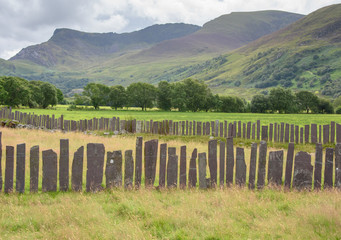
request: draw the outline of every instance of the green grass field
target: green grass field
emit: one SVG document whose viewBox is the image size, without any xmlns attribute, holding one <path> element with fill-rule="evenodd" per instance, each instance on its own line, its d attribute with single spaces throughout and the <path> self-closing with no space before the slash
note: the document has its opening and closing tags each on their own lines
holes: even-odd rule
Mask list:
<svg viewBox="0 0 341 240">
<path fill-rule="evenodd" d="M 50 115 L 54 114 L 56 117 L 60 117 L 60 115 L 64 115 L 64 119 L 71 120 L 91 119 L 95 117 L 97 118 L 106 117 L 104 118 L 119 117 L 122 119 L 153 120 L 178 120 L 176 121 L 185 120 L 207 121 L 222 120 L 227 120 L 228 122 L 235 121 L 241 121 L 245 123 L 249 121 L 254 122 L 261 119 L 261 124 L 278 123 L 283 122 L 301 126 L 312 123 L 321 124 L 330 124 L 331 120 L 341 124 L 341 115 L 333 114 L 265 114 L 243 113 L 236 113 L 194 112 L 181 112 L 175 111 L 167 112 L 156 109 L 150 109 L 145 112 L 139 109 L 123 110 L 119 110 L 115 111 L 108 107 L 101 107 L 100 110 L 95 110 L 91 107 L 87 110 L 77 110 L 67 111 L 68 105 L 59 105 L 53 109 L 18 109 L 18 111 L 29 113 L 34 113 L 40 115 Z"/>
</svg>

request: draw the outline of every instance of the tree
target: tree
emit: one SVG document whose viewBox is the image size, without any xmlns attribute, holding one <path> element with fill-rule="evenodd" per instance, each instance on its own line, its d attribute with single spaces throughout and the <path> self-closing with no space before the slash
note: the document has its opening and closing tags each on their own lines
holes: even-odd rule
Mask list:
<svg viewBox="0 0 341 240">
<path fill-rule="evenodd" d="M 241 99 L 237 97 L 233 96 L 221 96 L 220 99 L 219 107 L 219 111 L 224 112 L 244 112 L 244 101 Z"/>
<path fill-rule="evenodd" d="M 31 97 L 28 105 L 29 105 L 30 108 L 41 106 L 43 101 L 43 95 L 41 89 L 41 84 L 44 82 L 38 81 L 30 81 L 28 86 L 29 88 Z"/>
<path fill-rule="evenodd" d="M 320 98 L 319 101 L 318 109 L 319 113 L 326 114 L 332 114 L 334 113 L 334 109 L 330 101 L 329 101 L 325 99 Z"/>
<path fill-rule="evenodd" d="M 117 85 L 118 86 L 114 86 L 110 87 L 109 98 L 109 104 L 113 109 L 117 110 L 117 108 L 121 108 L 125 105 L 127 104 L 127 96 L 125 88 L 123 86 Z"/>
<path fill-rule="evenodd" d="M 58 100 L 57 99 L 57 93 L 56 88 L 51 84 L 46 82 L 41 85 L 41 90 L 43 98 L 42 102 L 41 107 L 45 109 L 46 108 L 50 105 L 54 106 L 55 105 L 56 105 Z"/>
<path fill-rule="evenodd" d="M 173 108 L 177 109 L 182 112 L 187 110 L 186 103 L 186 93 L 185 91 L 183 82 L 177 82 L 171 85 L 171 104 Z"/>
<path fill-rule="evenodd" d="M 3 103 L 6 105 L 13 107 L 21 105 L 28 105 L 30 97 L 30 92 L 28 86 L 28 81 L 24 79 L 16 77 L 2 77 L 2 81 L 3 90 L 7 92 L 7 94 L 4 94 L 4 99 Z"/>
<path fill-rule="evenodd" d="M 204 109 L 207 113 L 210 110 L 219 110 L 219 106 L 220 98 L 218 94 L 214 95 L 211 92 L 209 88 L 209 92 L 208 90 L 205 101 L 203 105 L 203 111 Z"/>
<path fill-rule="evenodd" d="M 87 106 L 91 104 L 91 100 L 90 98 L 86 96 L 80 95 L 76 93 L 74 96 L 74 102 L 72 102 L 76 105 L 83 105 Z"/>
<path fill-rule="evenodd" d="M 204 104 L 205 102 L 208 89 L 207 85 L 203 82 L 195 79 L 188 78 L 183 81 L 185 93 L 186 95 L 186 105 L 187 109 L 194 112 L 204 109 Z"/>
<path fill-rule="evenodd" d="M 163 110 L 168 111 L 170 110 L 172 106 L 171 95 L 171 84 L 170 84 L 166 81 L 162 81 L 158 83 L 158 84 L 157 103 L 158 107 Z"/>
<path fill-rule="evenodd" d="M 99 109 L 100 104 L 101 105 L 105 105 L 107 101 L 109 90 L 110 92 L 109 87 L 106 86 L 101 84 L 95 83 L 88 83 L 84 88 L 83 95 L 89 97 L 91 101 L 91 103 L 94 107 L 95 109 Z"/>
<path fill-rule="evenodd" d="M 319 103 L 319 100 L 317 96 L 312 93 L 308 91 L 298 91 L 300 92 L 296 93 L 296 98 L 299 110 L 303 110 L 307 112 L 305 113 L 309 113 L 309 111 L 316 112 L 317 112 Z"/>
<path fill-rule="evenodd" d="M 269 101 L 271 105 L 272 111 L 277 111 L 280 113 L 285 113 L 294 112 L 296 108 L 295 97 L 290 89 L 285 89 L 278 87 L 280 88 L 273 88 L 270 90 L 269 97 Z"/>
<path fill-rule="evenodd" d="M 152 108 L 153 106 L 153 102 L 155 101 L 157 89 L 152 85 L 147 83 L 137 82 L 139 83 L 133 83 L 127 87 L 127 93 L 129 101 L 131 106 L 141 107 L 143 111 L 146 111 L 146 108 Z"/>
<path fill-rule="evenodd" d="M 59 104 L 64 103 L 65 104 L 64 100 L 64 96 L 61 90 L 57 88 L 56 89 L 57 97 L 57 101 Z"/>
<path fill-rule="evenodd" d="M 254 113 L 265 113 L 268 109 L 269 111 L 270 107 L 269 98 L 267 96 L 263 95 L 256 95 L 252 98 L 251 103 L 251 112 Z"/>
</svg>

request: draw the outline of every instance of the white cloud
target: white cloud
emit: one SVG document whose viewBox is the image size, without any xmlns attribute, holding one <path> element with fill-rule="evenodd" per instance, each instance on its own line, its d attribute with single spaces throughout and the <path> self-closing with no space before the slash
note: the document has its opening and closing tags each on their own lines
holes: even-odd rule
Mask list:
<svg viewBox="0 0 341 240">
<path fill-rule="evenodd" d="M 83 31 L 94 32 L 122 32 L 135 30 L 157 23 L 178 22 L 182 22 L 202 25 L 206 22 L 227 13 L 239 11 L 278 10 L 307 14 L 321 7 L 341 2 L 340 0 L 224 0 L 110 0 L 10 0 L 0 0 L 0 58 L 7 58 L 18 50 L 32 44 L 37 44 L 48 40 L 56 28 L 70 28 Z"/>
</svg>

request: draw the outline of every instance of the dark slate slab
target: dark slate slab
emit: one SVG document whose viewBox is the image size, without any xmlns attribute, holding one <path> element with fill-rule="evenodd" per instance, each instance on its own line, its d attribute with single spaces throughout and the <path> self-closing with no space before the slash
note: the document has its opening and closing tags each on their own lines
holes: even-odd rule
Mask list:
<svg viewBox="0 0 341 240">
<path fill-rule="evenodd" d="M 18 144 L 17 146 L 17 150 L 16 157 L 17 155 L 16 162 L 16 192 L 20 193 L 24 193 L 25 191 L 25 171 L 26 153 L 26 145 L 24 144 Z"/>
<path fill-rule="evenodd" d="M 312 186 L 312 181 L 313 167 L 311 164 L 311 155 L 308 153 L 300 151 L 295 156 L 295 163 L 293 177 L 293 187 L 300 190 L 304 189 L 309 190 L 311 190 Z"/>
<path fill-rule="evenodd" d="M 210 135 L 210 122 L 206 122 L 206 135 Z"/>
<path fill-rule="evenodd" d="M 242 135 L 243 139 L 246 139 L 246 123 L 243 123 L 243 130 L 241 131 L 243 131 Z"/>
<path fill-rule="evenodd" d="M 182 132 L 181 130 L 183 136 L 184 134 L 185 136 L 185 121 L 182 121 Z"/>
<path fill-rule="evenodd" d="M 220 156 L 219 154 L 220 158 L 219 169 L 220 170 L 219 173 L 219 180 L 220 178 L 219 184 L 221 188 L 224 187 L 225 170 L 225 143 L 224 141 L 220 141 Z"/>
<path fill-rule="evenodd" d="M 250 139 L 251 135 L 250 132 L 251 134 L 251 122 L 248 122 L 247 125 L 247 139 Z"/>
<path fill-rule="evenodd" d="M 226 139 L 226 177 L 226 182 L 227 186 L 229 186 L 233 184 L 233 176 L 234 170 L 233 172 L 234 166 L 234 154 L 233 143 L 233 139 L 234 138 L 230 137 Z"/>
<path fill-rule="evenodd" d="M 336 124 L 336 143 L 341 143 L 341 125 L 340 124 Z"/>
<path fill-rule="evenodd" d="M 288 148 L 286 162 L 285 179 L 285 185 L 288 189 L 289 188 L 291 187 L 292 173 L 293 166 L 294 152 L 294 143 L 289 143 Z"/>
<path fill-rule="evenodd" d="M 213 121 L 211 121 L 211 129 L 212 127 L 211 131 L 211 135 L 214 136 L 215 134 L 215 122 Z"/>
<path fill-rule="evenodd" d="M 166 168 L 167 152 L 167 144 L 165 143 L 160 145 L 160 159 L 159 176 L 159 187 L 165 187 Z"/>
<path fill-rule="evenodd" d="M 275 151 L 269 152 L 268 174 L 268 183 L 271 184 L 279 186 L 282 185 L 283 164 L 283 150 L 279 151 Z"/>
<path fill-rule="evenodd" d="M 210 140 L 208 144 L 208 162 L 209 166 L 210 176 L 212 183 L 213 187 L 217 185 L 217 140 Z"/>
<path fill-rule="evenodd" d="M 322 176 L 321 178 L 322 170 L 322 144 L 320 143 L 316 143 L 315 158 L 314 178 L 314 188 L 317 189 L 321 189 L 322 181 Z"/>
<path fill-rule="evenodd" d="M 325 144 L 329 142 L 329 125 L 323 125 L 323 144 Z"/>
<path fill-rule="evenodd" d="M 12 146 L 6 146 L 6 157 L 5 180 L 4 191 L 5 193 L 9 193 L 13 192 L 13 185 L 14 167 L 14 147 Z"/>
<path fill-rule="evenodd" d="M 316 144 L 317 142 L 317 125 L 315 124 L 311 124 L 311 143 L 312 143 Z"/>
<path fill-rule="evenodd" d="M 252 143 L 251 148 L 250 162 L 249 175 L 249 187 L 250 189 L 254 189 L 255 187 L 256 166 L 257 154 L 257 143 Z"/>
<path fill-rule="evenodd" d="M 254 122 L 252 125 L 252 139 L 255 139 L 255 131 L 256 125 Z"/>
<path fill-rule="evenodd" d="M 39 174 L 39 146 L 32 146 L 30 150 L 30 191 L 31 193 L 38 192 Z"/>
<path fill-rule="evenodd" d="M 282 122 L 280 126 L 280 142 L 282 142 L 283 144 L 284 140 L 284 126 L 285 126 L 283 122 Z"/>
<path fill-rule="evenodd" d="M 223 129 L 224 131 L 223 126 L 223 122 L 221 122 L 220 125 L 219 129 L 220 131 L 220 137 L 223 137 Z"/>
<path fill-rule="evenodd" d="M 319 143 L 322 143 L 322 129 L 320 124 L 319 127 Z"/>
<path fill-rule="evenodd" d="M 265 141 L 261 141 L 260 143 L 259 152 L 258 167 L 258 171 L 257 188 L 259 189 L 264 187 L 265 183 L 265 178 L 266 164 L 267 148 L 267 144 Z"/>
<path fill-rule="evenodd" d="M 141 184 L 142 174 L 142 152 L 143 138 L 141 137 L 137 137 L 136 139 L 135 164 L 135 188 L 139 188 Z"/>
<path fill-rule="evenodd" d="M 238 132 L 237 137 L 241 138 L 242 135 L 241 132 L 242 134 L 241 129 L 241 125 L 242 127 L 241 121 L 238 121 Z"/>
<path fill-rule="evenodd" d="M 331 121 L 330 128 L 331 128 L 330 135 L 330 141 L 331 143 L 335 143 L 335 122 L 333 121 Z"/>
<path fill-rule="evenodd" d="M 309 128 L 310 126 L 309 125 L 305 125 L 305 132 L 304 130 L 305 136 L 305 143 L 309 143 Z M 313 134 L 312 135 L 313 137 Z"/>
<path fill-rule="evenodd" d="M 299 126 L 296 125 L 295 128 L 295 143 L 298 144 L 299 142 Z"/>
<path fill-rule="evenodd" d="M 302 145 L 304 137 L 302 136 L 304 135 L 303 132 L 303 127 L 301 127 L 300 130 L 300 142 Z"/>
<path fill-rule="evenodd" d="M 332 148 L 326 148 L 325 159 L 325 163 L 324 180 L 324 188 L 328 188 L 333 187 L 333 161 L 334 149 Z"/>
<path fill-rule="evenodd" d="M 201 127 L 202 123 L 201 122 L 197 122 L 197 135 L 200 136 L 201 136 Z"/>
<path fill-rule="evenodd" d="M 228 121 L 224 120 L 224 138 L 227 138 L 227 133 L 228 127 L 227 126 L 227 122 Z"/>
<path fill-rule="evenodd" d="M 154 139 L 155 140 L 152 140 L 145 142 L 144 154 L 145 172 L 145 186 L 148 187 L 153 187 L 155 179 L 156 169 L 156 165 L 158 149 L 158 140 Z"/>
<path fill-rule="evenodd" d="M 257 138 L 259 141 L 260 137 L 260 120 L 257 120 Z"/>
<path fill-rule="evenodd" d="M 180 151 L 180 177 L 179 175 L 180 187 L 181 189 L 185 189 L 187 185 L 187 174 L 186 158 L 187 160 L 186 153 L 186 146 L 181 146 Z"/>
<path fill-rule="evenodd" d="M 262 126 L 262 129 L 261 140 L 266 141 L 268 141 L 268 126 Z"/>
<path fill-rule="evenodd" d="M 133 184 L 134 166 L 134 162 L 132 154 L 132 150 L 126 150 L 125 153 L 125 170 L 124 179 L 124 188 L 127 189 L 131 189 L 133 188 Z"/>
<path fill-rule="evenodd" d="M 104 161 L 105 155 L 105 148 L 103 144 L 102 144 L 91 143 L 87 144 L 87 165 L 86 186 L 86 191 L 89 192 L 94 192 L 99 191 L 103 189 L 101 185 L 102 184 L 103 176 Z"/>
<path fill-rule="evenodd" d="M 295 141 L 294 136 L 295 138 L 295 127 L 292 123 L 290 126 L 290 142 L 294 142 Z"/>
<path fill-rule="evenodd" d="M 72 190 L 75 191 L 82 191 L 83 179 L 83 172 L 84 152 L 84 148 L 82 145 L 81 147 L 77 149 L 77 150 L 74 154 L 72 165 L 71 187 Z"/>
<path fill-rule="evenodd" d="M 192 122 L 193 121 L 189 122 L 189 135 L 193 135 L 192 126 Z"/>
<path fill-rule="evenodd" d="M 336 144 L 335 149 L 335 185 L 337 188 L 341 188 L 341 144 Z"/>
<path fill-rule="evenodd" d="M 167 173 L 167 187 L 170 188 L 175 188 L 177 187 L 178 171 L 178 157 L 176 154 L 176 148 L 172 147 L 169 147 L 168 150 L 168 154 Z"/>
<path fill-rule="evenodd" d="M 278 130 L 278 127 L 276 122 L 274 125 L 274 142 L 278 142 L 278 132 L 277 134 Z"/>
<path fill-rule="evenodd" d="M 199 171 L 199 188 L 201 189 L 205 189 L 207 188 L 206 173 L 206 164 L 207 166 L 206 157 L 206 153 L 199 153 L 198 161 Z"/>
<path fill-rule="evenodd" d="M 189 187 L 193 187 L 194 188 L 196 187 L 197 179 L 197 169 L 196 165 L 197 153 L 197 149 L 195 148 L 192 153 L 191 160 L 190 158 L 189 175 Z"/>
<path fill-rule="evenodd" d="M 122 152 L 120 151 L 116 151 L 112 152 L 107 152 L 107 159 L 105 172 L 106 182 L 106 188 L 121 187 L 122 185 Z"/>
<path fill-rule="evenodd" d="M 196 135 L 196 121 L 193 121 L 193 135 Z"/>
<path fill-rule="evenodd" d="M 60 139 L 60 151 L 59 170 L 59 185 L 60 191 L 68 191 L 69 187 L 69 139 Z"/>
<path fill-rule="evenodd" d="M 240 186 L 244 186 L 245 185 L 246 177 L 246 165 L 245 161 L 244 148 L 241 148 L 237 147 L 236 150 L 236 184 Z"/>
<path fill-rule="evenodd" d="M 233 124 L 231 123 L 229 123 L 228 132 L 228 137 L 233 137 Z"/>
<path fill-rule="evenodd" d="M 57 191 L 57 154 L 52 150 L 47 150 L 42 152 L 43 166 L 43 173 L 42 186 L 42 190 L 43 192 L 47 192 L 49 191 L 53 192 Z"/>
<path fill-rule="evenodd" d="M 236 135 L 237 129 L 237 123 L 238 122 L 234 121 L 233 126 L 233 137 L 235 138 L 238 136 Z"/>
<path fill-rule="evenodd" d="M 269 139 L 268 137 L 269 141 L 273 141 L 273 125 L 274 124 L 270 123 L 269 128 Z"/>
<path fill-rule="evenodd" d="M 290 125 L 289 124 L 285 124 L 285 142 L 289 142 L 289 131 Z"/>
</svg>

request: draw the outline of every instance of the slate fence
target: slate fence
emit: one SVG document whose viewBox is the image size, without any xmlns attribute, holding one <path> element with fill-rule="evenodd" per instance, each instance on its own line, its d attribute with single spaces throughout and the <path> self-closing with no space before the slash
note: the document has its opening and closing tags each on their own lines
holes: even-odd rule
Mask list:
<svg viewBox="0 0 341 240">
<path fill-rule="evenodd" d="M 300 143 L 341 143 L 341 125 L 333 121 L 329 124 L 325 125 L 312 124 L 301 127 L 297 125 L 286 123 L 271 123 L 268 125 L 261 125 L 260 121 L 243 123 L 239 121 L 230 122 L 217 120 L 204 122 L 200 121 L 176 121 L 168 120 L 158 121 L 123 120 L 118 117 L 85 119 L 77 121 L 69 120 L 65 120 L 63 116 L 57 118 L 53 115 L 37 115 L 33 113 L 23 113 L 18 111 L 12 112 L 12 109 L 6 107 L 0 110 L 0 118 L 16 120 L 23 124 L 31 125 L 38 128 L 53 129 L 58 129 L 64 131 L 108 131 L 120 133 L 142 133 L 170 135 L 189 136 L 208 136 L 221 137 L 225 138 L 229 137 L 277 142 L 286 143 L 293 142 L 297 144 Z"/>
<path fill-rule="evenodd" d="M 203 189 L 220 187 L 221 188 L 235 186 L 261 189 L 265 187 L 266 181 L 270 187 L 305 190 L 335 188 L 341 188 L 341 144 L 336 144 L 335 149 L 329 147 L 325 151 L 325 161 L 322 160 L 323 151 L 321 142 L 316 144 L 315 165 L 311 165 L 311 155 L 305 151 L 294 154 L 294 143 L 289 143 L 286 157 L 283 150 L 267 152 L 267 142 L 253 143 L 251 147 L 250 161 L 247 168 L 244 148 L 234 147 L 232 136 L 225 141 L 212 140 L 208 141 L 208 152 L 202 152 L 198 153 L 197 149 L 193 149 L 191 156 L 186 156 L 187 146 L 181 146 L 178 153 L 176 147 L 169 147 L 167 143 L 159 144 L 158 140 L 143 141 L 143 137 L 137 137 L 135 152 L 128 150 L 123 155 L 122 151 L 105 151 L 104 145 L 99 143 L 90 143 L 86 145 L 86 179 L 85 190 L 90 193 L 113 188 L 138 189 L 143 186 L 147 188 L 169 188 L 192 189 L 198 188 Z M 38 192 L 40 183 L 39 172 L 42 169 L 41 192 L 58 192 L 57 186 L 59 181 L 59 191 L 69 191 L 71 181 L 71 190 L 78 192 L 83 191 L 84 154 L 85 149 L 82 145 L 74 154 L 70 171 L 69 144 L 69 139 L 60 139 L 60 151 L 59 156 L 52 150 L 43 150 L 41 155 L 39 146 L 30 147 L 29 162 L 29 188 L 31 193 Z M 14 170 L 16 170 L 15 181 L 15 191 L 19 193 L 25 193 L 26 153 L 26 143 L 16 145 L 16 156 L 14 156 L 14 146 L 6 146 L 5 165 L 4 192 L 9 193 L 14 192 Z M 0 157 L 0 192 L 3 185 L 2 179 L 1 161 Z M 2 158 L 2 145 L 1 141 L 2 133 L 0 132 L 0 154 Z M 105 176 L 105 184 L 102 183 Z M 42 161 L 42 168 L 39 166 Z"/>
</svg>

